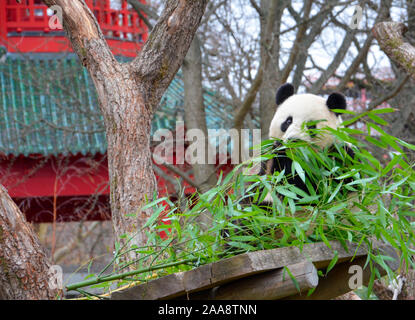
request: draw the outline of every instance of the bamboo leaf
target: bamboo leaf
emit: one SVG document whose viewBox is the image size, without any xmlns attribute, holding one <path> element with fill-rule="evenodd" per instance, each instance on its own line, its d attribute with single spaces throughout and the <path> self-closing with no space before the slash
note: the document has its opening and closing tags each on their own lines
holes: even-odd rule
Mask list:
<svg viewBox="0 0 415 320">
<path fill-rule="evenodd" d="M 277 186 L 275 189 L 277 192 L 287 197 L 294 199 L 298 199 L 297 195 L 291 191 L 290 191 L 285 187 L 281 186 Z"/>
<path fill-rule="evenodd" d="M 335 197 L 339 191 L 343 184 L 343 181 L 341 181 L 337 186 L 334 191 L 331 195 L 327 201 L 327 203 L 330 203 Z"/>
<path fill-rule="evenodd" d="M 293 161 L 292 165 L 293 169 L 293 174 L 294 176 L 296 171 L 297 172 L 300 178 L 304 183 L 305 181 L 305 173 L 303 169 L 300 164 L 296 161 Z"/>
<path fill-rule="evenodd" d="M 375 109 L 370 111 L 370 114 L 378 114 L 391 113 L 396 111 L 396 109 L 392 108 L 381 108 L 379 109 Z"/>
<path fill-rule="evenodd" d="M 335 256 L 333 257 L 328 266 L 326 271 L 326 275 L 328 274 L 331 269 L 335 266 L 338 260 L 338 252 L 336 251 L 334 251 Z"/>
<path fill-rule="evenodd" d="M 368 116 L 370 119 L 382 125 L 387 126 L 388 124 L 389 123 L 380 117 L 372 113 L 369 113 Z"/>
</svg>

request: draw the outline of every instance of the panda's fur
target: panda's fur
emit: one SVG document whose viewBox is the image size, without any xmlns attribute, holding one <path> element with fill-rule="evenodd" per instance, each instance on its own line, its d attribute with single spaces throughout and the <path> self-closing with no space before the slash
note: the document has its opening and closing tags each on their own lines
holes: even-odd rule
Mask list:
<svg viewBox="0 0 415 320">
<path fill-rule="evenodd" d="M 333 111 L 335 109 L 346 109 L 346 101 L 343 95 L 339 93 L 331 93 L 327 99 L 313 94 L 294 94 L 294 89 L 292 85 L 287 83 L 283 85 L 278 89 L 276 97 L 277 109 L 271 123 L 269 130 L 269 139 L 275 138 L 285 142 L 289 140 L 300 140 L 309 142 L 323 148 L 332 146 L 334 142 L 334 137 L 328 132 L 321 133 L 316 136 L 310 133 L 305 124 L 310 122 L 315 124 L 310 129 L 328 127 L 335 129 L 339 127 L 342 121 L 340 114 Z M 291 176 L 292 160 L 285 155 L 285 151 L 279 151 L 278 156 L 262 163 L 261 168 L 260 175 L 269 174 L 285 169 L 286 175 Z M 307 187 L 298 175 L 288 178 L 288 182 L 307 192 Z M 345 144 L 346 152 L 353 157 L 353 150 Z M 265 198 L 264 202 L 268 203 L 273 202 L 270 193 Z M 274 147 L 278 147 L 278 141 Z"/>
<path fill-rule="evenodd" d="M 270 126 L 269 131 L 269 138 L 276 138 L 286 142 L 290 139 L 302 140 L 315 143 L 321 147 L 325 147 L 333 144 L 333 136 L 328 133 L 323 136 L 313 137 L 302 128 L 306 122 L 324 120 L 316 123 L 317 130 L 327 126 L 337 130 L 342 121 L 340 116 L 331 111 L 331 109 L 344 109 L 346 105 L 343 95 L 334 92 L 327 100 L 319 96 L 312 94 L 297 94 L 289 96 L 284 101 L 278 100 L 281 104 L 277 104 L 277 109 Z M 330 107 L 326 104 L 330 97 L 337 97 L 334 104 Z M 278 92 L 285 89 L 283 85 Z"/>
</svg>

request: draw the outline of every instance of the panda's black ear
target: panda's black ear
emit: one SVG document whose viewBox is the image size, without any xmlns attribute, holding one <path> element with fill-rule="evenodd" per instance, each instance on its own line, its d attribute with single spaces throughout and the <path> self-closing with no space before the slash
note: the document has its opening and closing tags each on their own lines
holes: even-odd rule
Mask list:
<svg viewBox="0 0 415 320">
<path fill-rule="evenodd" d="M 276 101 L 277 105 L 278 105 L 282 104 L 285 100 L 294 94 L 294 87 L 289 83 L 284 83 L 278 90 L 276 96 Z"/>
<path fill-rule="evenodd" d="M 346 109 L 346 105 L 347 106 L 345 97 L 340 93 L 336 92 L 335 92 L 331 94 L 330 94 L 326 102 L 326 106 L 327 105 L 329 109 Z"/>
</svg>

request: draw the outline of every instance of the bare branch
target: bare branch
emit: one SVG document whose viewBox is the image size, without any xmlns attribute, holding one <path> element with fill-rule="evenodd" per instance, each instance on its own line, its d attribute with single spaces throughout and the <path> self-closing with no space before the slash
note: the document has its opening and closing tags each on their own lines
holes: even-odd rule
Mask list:
<svg viewBox="0 0 415 320">
<path fill-rule="evenodd" d="M 173 185 L 175 190 L 176 194 L 179 194 L 180 192 L 181 184 L 179 180 L 174 178 L 173 177 L 169 175 L 159 167 L 157 165 L 153 165 L 153 168 L 156 174 L 169 182 Z"/>
<path fill-rule="evenodd" d="M 343 61 L 344 57 L 349 49 L 354 37 L 356 33 L 356 30 L 346 31 L 346 34 L 341 45 L 331 63 L 322 73 L 318 80 L 314 82 L 310 90 L 310 93 L 317 93 L 324 85 L 330 77 L 334 74 L 338 67 L 341 63 Z"/>
<path fill-rule="evenodd" d="M 326 17 L 326 14 L 328 10 L 327 7 L 325 10 L 321 10 L 319 13 L 314 16 L 315 20 L 311 25 L 311 28 L 307 35 L 304 37 L 300 47 L 300 52 L 297 58 L 295 70 L 292 83 L 295 89 L 300 86 L 308 55 L 308 51 L 310 47 L 314 41 L 317 35 L 321 32 L 323 23 Z"/>
<path fill-rule="evenodd" d="M 70 241 L 65 246 L 58 249 L 53 256 L 53 259 L 54 263 L 58 263 L 68 254 L 72 252 L 78 247 L 82 244 L 83 240 L 85 240 L 96 228 L 99 224 L 101 222 L 95 221 L 88 227 L 86 231 L 82 232 L 82 229 L 80 228 L 79 232 L 76 237 L 75 237 Z"/>
<path fill-rule="evenodd" d="M 239 129 L 241 129 L 246 115 L 250 110 L 254 101 L 255 101 L 256 95 L 262 83 L 263 73 L 263 67 L 260 67 L 260 68 L 247 94 L 246 95 L 241 107 L 240 108 L 235 115 L 234 120 L 234 128 Z"/>
<path fill-rule="evenodd" d="M 149 21 L 145 15 L 149 16 L 151 18 L 156 20 L 158 19 L 158 15 L 149 8 L 148 5 L 142 3 L 136 0 L 127 0 L 127 1 L 133 8 L 144 22 L 146 24 L 150 31 L 153 29 L 153 24 Z"/>
<path fill-rule="evenodd" d="M 358 48 L 359 52 L 358 54 L 348 69 L 346 73 L 338 86 L 337 90 L 342 91 L 349 81 L 352 76 L 356 71 L 359 66 L 367 55 L 372 44 L 374 37 L 371 33 L 369 33 L 362 48 Z M 375 21 L 375 24 L 389 16 L 390 9 L 392 4 L 392 0 L 381 0 L 381 7 Z"/>
<path fill-rule="evenodd" d="M 163 164 L 163 166 L 164 166 L 168 169 L 182 178 L 190 185 L 195 188 L 197 189 L 201 188 L 188 176 L 189 175 L 176 167 L 176 166 L 168 164 Z"/>
<path fill-rule="evenodd" d="M 264 73 L 264 69 L 267 68 L 270 60 L 270 55 L 266 53 L 265 59 L 260 61 L 261 62 L 254 80 L 246 96 L 245 97 L 241 107 L 236 111 L 234 119 L 234 128 L 240 130 L 242 127 L 245 117 L 250 110 L 262 83 Z M 273 0 L 270 5 L 270 6 L 267 18 L 267 24 L 265 30 L 264 40 L 262 45 L 271 53 L 274 45 L 273 36 L 273 32 L 275 24 L 278 4 L 279 1 Z"/>
<path fill-rule="evenodd" d="M 131 70 L 135 75 L 137 80 L 144 84 L 148 90 L 145 91 L 152 93 L 144 98 L 155 107 L 166 89 L 179 69 L 188 50 L 207 4 L 208 0 L 191 1 L 183 0 L 176 0 L 174 1 L 168 1 L 162 15 L 150 34 L 148 39 L 138 56 L 130 64 Z"/>
<path fill-rule="evenodd" d="M 373 39 L 374 37 L 370 34 L 369 34 L 365 41 L 364 45 L 360 49 L 358 54 L 342 78 L 337 88 L 337 90 L 342 91 L 347 84 L 351 78 L 356 72 L 357 69 L 367 55 L 372 44 Z"/>
<path fill-rule="evenodd" d="M 406 75 L 397 83 L 391 91 L 386 93 L 386 94 L 371 102 L 368 107 L 365 111 L 368 111 L 373 109 L 380 105 L 384 102 L 394 97 L 401 91 L 403 87 L 409 79 L 411 75 Z"/>
<path fill-rule="evenodd" d="M 176 166 L 165 163 L 163 163 L 163 166 L 168 169 L 182 178 L 190 185 L 198 189 L 199 187 L 189 176 L 189 175 L 178 168 Z M 154 158 L 156 158 L 158 157 L 154 154 L 153 153 Z"/>
<path fill-rule="evenodd" d="M 139 2 L 141 1 L 135 0 L 127 0 L 128 3 L 137 11 L 141 11 L 150 18 L 156 20 L 160 17 L 158 15 L 149 5 Z"/>
<path fill-rule="evenodd" d="M 259 6 L 256 2 L 256 0 L 250 0 L 250 2 L 252 6 L 257 12 L 260 17 L 264 16 L 263 15 L 263 13 L 260 7 Z"/>
<path fill-rule="evenodd" d="M 49 6 L 57 5 L 61 7 L 63 11 L 63 26 L 68 34 L 74 49 L 83 65 L 87 67 L 89 71 L 99 69 L 100 72 L 105 72 L 108 77 L 112 71 L 113 72 L 115 68 L 107 68 L 98 62 L 102 60 L 110 61 L 113 66 L 117 66 L 118 64 L 111 51 L 97 22 L 93 14 L 84 1 L 76 0 L 71 1 L 61 0 L 44 0 L 44 3 Z"/>
<path fill-rule="evenodd" d="M 294 66 L 296 59 L 300 52 L 300 44 L 302 41 L 307 29 L 307 23 L 302 23 L 304 24 L 300 24 L 296 35 L 296 38 L 292 47 L 289 58 L 282 72 L 281 79 L 281 83 L 285 83 L 288 77 Z M 313 1 L 309 0 L 305 2 L 304 7 L 304 12 L 303 19 L 308 19 L 310 14 L 311 8 Z"/>
</svg>

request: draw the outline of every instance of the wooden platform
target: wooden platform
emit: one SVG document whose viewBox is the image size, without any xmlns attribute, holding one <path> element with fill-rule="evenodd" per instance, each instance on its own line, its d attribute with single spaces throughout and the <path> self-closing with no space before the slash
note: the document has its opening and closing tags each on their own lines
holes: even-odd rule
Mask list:
<svg viewBox="0 0 415 320">
<path fill-rule="evenodd" d="M 110 299 L 121 300 L 127 299 L 140 300 L 195 299 L 213 300 L 276 299 L 328 299 L 336 297 L 350 291 L 349 281 L 353 274 L 348 272 L 351 265 L 364 266 L 367 256 L 366 247 L 362 246 L 358 250 L 356 245 L 351 244 L 346 252 L 339 242 L 330 242 L 331 250 L 323 243 L 316 243 L 306 244 L 301 251 L 296 247 L 289 247 L 246 253 L 199 267 L 189 271 L 172 274 L 123 291 L 113 293 Z M 395 261 L 388 261 L 388 265 L 395 271 L 399 265 L 398 256 L 390 246 L 379 244 L 376 249 L 381 250 L 382 254 L 393 257 Z M 336 251 L 338 259 L 336 264 L 327 276 L 318 278 L 316 270 L 323 270 L 324 274 L 330 262 L 335 256 Z M 363 284 L 367 284 L 370 278 L 370 270 L 367 266 L 363 271 Z M 311 296 L 307 297 L 307 292 L 312 288 L 316 288 Z M 378 268 L 382 275 L 382 269 Z"/>
</svg>

